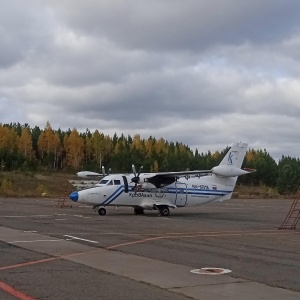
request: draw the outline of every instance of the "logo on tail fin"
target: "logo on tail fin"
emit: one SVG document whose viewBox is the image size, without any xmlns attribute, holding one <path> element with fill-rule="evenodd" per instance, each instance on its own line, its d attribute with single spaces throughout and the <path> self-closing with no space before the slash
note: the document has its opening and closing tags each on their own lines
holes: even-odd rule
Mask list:
<svg viewBox="0 0 300 300">
<path fill-rule="evenodd" d="M 228 158 L 228 164 L 232 165 L 233 163 L 232 161 L 233 155 L 230 151 Z"/>
</svg>

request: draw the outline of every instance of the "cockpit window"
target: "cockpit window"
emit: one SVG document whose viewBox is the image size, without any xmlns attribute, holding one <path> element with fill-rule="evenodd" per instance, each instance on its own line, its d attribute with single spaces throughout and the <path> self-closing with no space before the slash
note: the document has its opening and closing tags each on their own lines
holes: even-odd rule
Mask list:
<svg viewBox="0 0 300 300">
<path fill-rule="evenodd" d="M 121 185 L 121 180 L 115 180 L 117 179 L 111 180 L 103 179 L 98 183 L 101 185 Z"/>
<path fill-rule="evenodd" d="M 104 179 L 100 181 L 99 184 L 107 185 L 105 184 L 107 184 L 109 180 L 104 180 Z"/>
</svg>

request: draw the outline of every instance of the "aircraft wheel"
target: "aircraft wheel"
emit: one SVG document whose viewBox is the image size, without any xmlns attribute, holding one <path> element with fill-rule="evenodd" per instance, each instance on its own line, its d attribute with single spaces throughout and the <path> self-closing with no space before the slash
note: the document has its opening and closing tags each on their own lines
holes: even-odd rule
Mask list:
<svg viewBox="0 0 300 300">
<path fill-rule="evenodd" d="M 106 209 L 103 207 L 102 207 L 98 209 L 98 214 L 101 215 L 106 215 Z"/>
<path fill-rule="evenodd" d="M 134 213 L 137 215 L 145 214 L 144 213 L 144 209 L 139 207 L 135 207 L 134 209 Z"/>
<path fill-rule="evenodd" d="M 164 206 L 160 208 L 159 209 L 161 216 L 169 216 L 170 213 L 169 208 L 168 206 Z"/>
</svg>

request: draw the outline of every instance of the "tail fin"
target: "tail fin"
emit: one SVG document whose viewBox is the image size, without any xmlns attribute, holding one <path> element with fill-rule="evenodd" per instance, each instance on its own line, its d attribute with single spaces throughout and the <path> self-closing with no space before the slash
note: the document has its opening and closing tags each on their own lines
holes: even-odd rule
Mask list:
<svg viewBox="0 0 300 300">
<path fill-rule="evenodd" d="M 219 166 L 224 166 L 224 165 L 233 167 L 237 168 L 241 168 L 244 158 L 246 154 L 248 144 L 240 142 L 241 143 L 234 143 L 229 150 L 223 159 L 220 163 Z"/>
<path fill-rule="evenodd" d="M 244 158 L 246 154 L 248 144 L 240 142 L 241 143 L 234 143 L 228 151 L 223 159 L 220 164 L 212 169 L 213 173 L 212 180 L 215 184 L 220 184 L 232 187 L 232 191 L 237 181 L 237 176 L 244 175 L 250 172 L 240 169 L 243 162 Z"/>
<path fill-rule="evenodd" d="M 213 173 L 211 177 L 211 181 L 216 187 L 221 185 L 223 186 L 227 186 L 226 190 L 231 190 L 231 192 L 225 195 L 214 200 L 213 202 L 222 202 L 231 199 L 233 190 L 236 184 L 237 179 L 239 175 L 250 173 L 250 172 L 240 169 L 243 162 L 244 158 L 246 154 L 248 144 L 240 142 L 241 143 L 234 143 L 228 151 L 223 159 L 220 164 L 212 169 Z"/>
</svg>

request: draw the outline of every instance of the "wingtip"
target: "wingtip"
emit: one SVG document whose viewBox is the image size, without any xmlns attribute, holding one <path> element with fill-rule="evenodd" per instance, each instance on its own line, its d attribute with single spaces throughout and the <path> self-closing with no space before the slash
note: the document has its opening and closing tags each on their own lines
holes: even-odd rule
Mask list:
<svg viewBox="0 0 300 300">
<path fill-rule="evenodd" d="M 247 168 L 243 168 L 243 170 L 248 171 L 246 172 L 251 173 L 256 172 L 256 169 Z"/>
</svg>

